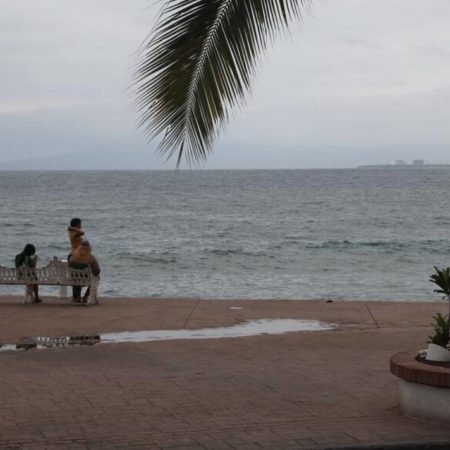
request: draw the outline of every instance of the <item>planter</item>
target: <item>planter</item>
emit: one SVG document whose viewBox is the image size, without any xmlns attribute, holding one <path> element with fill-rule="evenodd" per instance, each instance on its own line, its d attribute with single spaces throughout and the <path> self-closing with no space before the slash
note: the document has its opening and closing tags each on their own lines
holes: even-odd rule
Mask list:
<svg viewBox="0 0 450 450">
<path fill-rule="evenodd" d="M 450 424 L 450 362 L 428 362 L 423 360 L 417 359 L 415 353 L 397 353 L 391 357 L 390 365 L 391 373 L 398 378 L 398 396 L 399 406 L 404 415 Z"/>
<path fill-rule="evenodd" d="M 449 362 L 450 360 L 450 351 L 443 347 L 435 344 L 430 343 L 428 346 L 427 354 L 425 359 L 428 361 L 445 362 Z"/>
</svg>

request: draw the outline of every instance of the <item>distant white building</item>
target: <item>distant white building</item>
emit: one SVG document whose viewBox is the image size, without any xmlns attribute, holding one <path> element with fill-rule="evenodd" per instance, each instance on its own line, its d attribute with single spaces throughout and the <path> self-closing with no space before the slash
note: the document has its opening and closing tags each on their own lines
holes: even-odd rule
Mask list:
<svg viewBox="0 0 450 450">
<path fill-rule="evenodd" d="M 408 164 L 407 161 L 401 159 L 397 159 L 396 161 L 395 159 L 395 165 L 399 166 L 403 166 Z"/>
</svg>

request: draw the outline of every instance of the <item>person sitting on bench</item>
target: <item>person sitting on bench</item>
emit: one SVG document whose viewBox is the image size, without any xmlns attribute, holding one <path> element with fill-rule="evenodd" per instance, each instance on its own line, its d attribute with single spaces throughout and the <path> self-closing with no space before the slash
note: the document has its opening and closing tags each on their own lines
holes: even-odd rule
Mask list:
<svg viewBox="0 0 450 450">
<path fill-rule="evenodd" d="M 37 260 L 36 251 L 36 247 L 32 244 L 26 244 L 24 250 L 15 257 L 15 267 L 17 270 L 17 275 L 19 279 L 23 278 L 23 275 L 20 270 L 22 267 L 30 269 L 35 269 Z M 39 296 L 39 286 L 35 283 L 32 287 L 34 298 L 34 302 L 39 304 L 42 300 Z"/>
<path fill-rule="evenodd" d="M 93 275 L 97 277 L 100 273 L 100 268 L 97 260 L 93 254 L 92 256 L 92 249 L 90 244 L 88 240 L 83 240 L 80 245 L 73 253 L 70 259 L 69 263 L 69 267 L 74 269 L 81 270 L 85 269 L 90 266 Z M 87 303 L 89 297 L 90 291 L 90 287 L 88 287 L 83 297 L 81 297 L 82 286 L 73 286 L 73 301 L 76 303 Z"/>
</svg>

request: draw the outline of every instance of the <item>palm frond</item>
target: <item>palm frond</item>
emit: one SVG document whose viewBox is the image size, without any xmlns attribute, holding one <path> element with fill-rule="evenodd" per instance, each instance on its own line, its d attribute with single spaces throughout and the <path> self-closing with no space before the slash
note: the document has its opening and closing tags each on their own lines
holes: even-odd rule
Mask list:
<svg viewBox="0 0 450 450">
<path fill-rule="evenodd" d="M 177 166 L 183 157 L 190 164 L 206 159 L 214 140 L 227 122 L 232 109 L 243 104 L 252 82 L 259 56 L 266 48 L 268 43 L 279 31 L 287 29 L 292 21 L 301 17 L 310 0 L 167 0 L 155 31 L 143 47 L 136 72 L 136 103 L 141 114 L 140 125 L 150 137 L 163 135 L 159 150 L 169 158 L 177 154 Z"/>
</svg>

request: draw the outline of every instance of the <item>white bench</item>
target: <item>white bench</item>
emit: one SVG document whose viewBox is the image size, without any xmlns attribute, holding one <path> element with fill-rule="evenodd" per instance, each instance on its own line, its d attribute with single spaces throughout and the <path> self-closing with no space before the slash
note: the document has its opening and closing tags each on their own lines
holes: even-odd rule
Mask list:
<svg viewBox="0 0 450 450">
<path fill-rule="evenodd" d="M 0 284 L 7 285 L 25 285 L 25 292 L 24 303 L 33 302 L 33 285 L 75 286 L 85 287 L 90 286 L 90 293 L 87 304 L 98 304 L 97 289 L 100 279 L 93 274 L 90 267 L 80 270 L 69 268 L 67 262 L 62 262 L 56 256 L 47 266 L 35 269 L 31 269 L 24 266 L 17 269 L 0 266 Z"/>
</svg>

